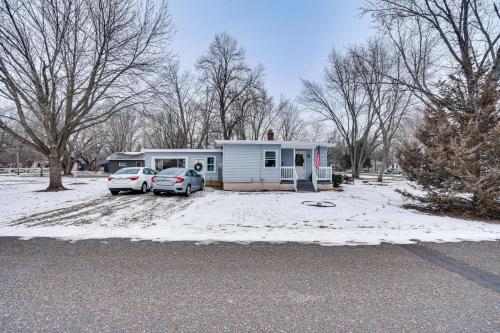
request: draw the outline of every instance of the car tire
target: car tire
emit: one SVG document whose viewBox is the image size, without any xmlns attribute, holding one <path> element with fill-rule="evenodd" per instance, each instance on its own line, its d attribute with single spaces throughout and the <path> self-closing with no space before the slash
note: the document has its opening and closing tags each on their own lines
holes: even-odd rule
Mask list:
<svg viewBox="0 0 500 333">
<path fill-rule="evenodd" d="M 119 191 L 116 191 L 112 190 L 109 192 L 113 195 L 118 195 L 119 193 Z"/>
<path fill-rule="evenodd" d="M 186 190 L 184 194 L 187 198 L 188 197 L 191 195 L 191 185 L 188 185 L 186 188 Z"/>
<path fill-rule="evenodd" d="M 156 190 L 153 190 L 153 194 L 157 196 L 160 196 L 161 194 L 161 192 Z"/>
<path fill-rule="evenodd" d="M 204 181 L 201 182 L 200 191 L 202 191 L 204 190 Z"/>
<path fill-rule="evenodd" d="M 146 192 L 147 194 L 148 189 L 147 187 L 147 183 L 145 182 L 144 182 L 141 187 L 141 191 L 140 189 L 141 193 L 145 194 Z"/>
</svg>

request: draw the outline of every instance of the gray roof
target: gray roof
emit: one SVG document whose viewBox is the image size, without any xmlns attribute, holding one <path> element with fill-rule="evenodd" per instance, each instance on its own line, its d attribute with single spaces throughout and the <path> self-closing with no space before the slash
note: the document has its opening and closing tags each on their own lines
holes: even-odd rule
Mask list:
<svg viewBox="0 0 500 333">
<path fill-rule="evenodd" d="M 144 153 L 140 152 L 115 152 L 105 159 L 108 160 L 144 160 Z"/>
</svg>

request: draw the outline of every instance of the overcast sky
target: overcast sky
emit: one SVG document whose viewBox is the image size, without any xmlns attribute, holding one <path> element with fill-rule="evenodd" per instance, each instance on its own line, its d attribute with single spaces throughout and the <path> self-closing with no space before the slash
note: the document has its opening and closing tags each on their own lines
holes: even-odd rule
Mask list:
<svg viewBox="0 0 500 333">
<path fill-rule="evenodd" d="M 249 64 L 254 66 L 261 62 L 265 69 L 265 83 L 271 93 L 276 96 L 283 94 L 293 99 L 300 93 L 301 87 L 300 78 L 319 79 L 326 61 L 327 56 L 333 45 L 340 47 L 354 43 L 361 42 L 374 33 L 369 18 L 360 18 L 359 11 L 362 1 L 332 0 L 217 0 L 169 0 L 169 6 L 174 22 L 176 33 L 171 46 L 174 52 L 180 56 L 182 67 L 192 68 L 199 57 L 208 50 L 208 46 L 216 33 L 225 31 L 234 36 L 245 49 Z"/>
</svg>

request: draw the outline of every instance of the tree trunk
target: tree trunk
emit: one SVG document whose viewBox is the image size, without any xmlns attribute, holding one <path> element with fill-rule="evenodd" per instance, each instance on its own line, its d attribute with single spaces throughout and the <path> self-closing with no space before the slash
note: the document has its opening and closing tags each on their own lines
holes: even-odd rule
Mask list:
<svg viewBox="0 0 500 333">
<path fill-rule="evenodd" d="M 66 175 L 71 175 L 74 163 L 74 159 L 68 154 L 68 157 L 64 160 L 66 160 L 64 166 L 63 171 L 65 176 Z"/>
<path fill-rule="evenodd" d="M 56 148 L 50 152 L 49 158 L 49 169 L 50 167 L 49 173 L 50 177 L 49 181 L 49 185 L 46 191 L 58 191 L 65 190 L 62 184 L 62 174 L 61 176 L 62 171 L 61 158 L 58 153 Z"/>
<path fill-rule="evenodd" d="M 383 155 L 381 168 L 380 168 L 377 180 L 377 182 L 382 182 L 383 180 L 383 176 L 386 166 L 388 158 L 388 149 L 384 148 L 383 151 Z"/>
</svg>

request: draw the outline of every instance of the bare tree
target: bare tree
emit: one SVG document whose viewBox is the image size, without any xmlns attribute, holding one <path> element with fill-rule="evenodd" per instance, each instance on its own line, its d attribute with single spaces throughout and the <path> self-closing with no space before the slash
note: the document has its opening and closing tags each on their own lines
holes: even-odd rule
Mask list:
<svg viewBox="0 0 500 333">
<path fill-rule="evenodd" d="M 167 135 L 171 138 L 169 147 L 174 148 L 193 148 L 195 145 L 195 130 L 199 115 L 196 103 L 195 88 L 195 82 L 191 73 L 187 71 L 181 72 L 178 60 L 167 63 L 162 73 L 159 85 L 155 87 L 156 97 L 163 104 L 160 110 L 152 108 L 153 112 L 152 117 L 154 122 L 157 117 L 160 122 L 165 121 L 169 122 L 168 126 L 164 126 L 164 129 L 170 131 Z M 160 111 L 161 115 L 153 114 Z"/>
<path fill-rule="evenodd" d="M 481 83 L 480 77 L 484 75 L 487 79 L 487 85 L 496 89 L 500 78 L 500 12 L 498 6 L 494 1 L 468 0 L 367 0 L 362 10 L 364 14 L 371 14 L 374 19 L 385 34 L 394 44 L 410 77 L 400 81 L 408 86 L 418 96 L 423 96 L 423 101 L 429 104 L 439 97 L 440 80 L 450 74 L 454 74 L 457 67 L 466 80 L 469 99 L 473 100 Z"/>
<path fill-rule="evenodd" d="M 408 114 L 411 98 L 411 94 L 405 85 L 401 84 L 403 67 L 401 63 L 401 57 L 397 54 L 390 53 L 390 48 L 385 45 L 381 39 L 371 39 L 365 45 L 352 50 L 358 59 L 359 77 L 362 85 L 367 94 L 370 106 L 376 116 L 376 120 L 382 143 L 382 166 L 379 171 L 378 177 L 377 181 L 382 182 L 384 171 L 388 162 L 392 141 L 398 130 L 401 122 Z M 386 77 L 395 77 L 390 83 L 386 83 Z"/>
<path fill-rule="evenodd" d="M 301 140 L 304 139 L 307 134 L 306 128 L 306 124 L 300 116 L 300 112 L 296 105 L 282 95 L 280 101 L 277 107 L 278 111 L 277 110 L 278 116 L 276 121 L 276 125 L 278 129 L 278 135 L 280 139 L 287 141 Z"/>
<path fill-rule="evenodd" d="M 109 119 L 115 113 L 139 103 L 138 97 L 144 94 L 148 86 L 142 85 L 144 74 L 149 73 L 165 58 L 164 45 L 171 35 L 171 22 L 165 2 L 157 10 L 151 1 L 144 2 L 125 0 L 82 1 L 42 0 L 25 1 L 17 0 L 0 0 L 0 96 L 12 108 L 0 116 L 0 127 L 18 140 L 48 157 L 50 166 L 50 181 L 47 190 L 54 191 L 63 189 L 61 178 L 61 160 L 70 137 L 74 134 Z M 21 135 L 13 130 L 16 123 L 23 127 L 25 135 Z"/>
<path fill-rule="evenodd" d="M 329 56 L 323 79 L 325 83 L 321 84 L 302 79 L 303 89 L 300 100 L 305 106 L 325 119 L 332 121 L 340 134 L 345 141 L 350 154 L 353 177 L 358 178 L 361 168 L 368 157 L 378 144 L 379 129 L 376 125 L 376 115 L 370 102 L 369 97 L 361 82 L 361 72 L 358 60 L 353 52 L 348 52 L 345 56 L 333 50 Z"/>
<path fill-rule="evenodd" d="M 215 104 L 219 117 L 222 138 L 229 139 L 233 136 L 233 131 L 237 128 L 247 115 L 245 111 L 246 104 L 254 97 L 247 91 L 253 87 L 255 87 L 261 76 L 262 70 L 260 66 L 253 70 L 245 63 L 245 52 L 238 44 L 237 40 L 226 33 L 222 33 L 215 36 L 214 40 L 210 45 L 208 53 L 200 58 L 197 64 L 197 67 L 201 75 L 201 79 L 214 94 Z"/>
</svg>

